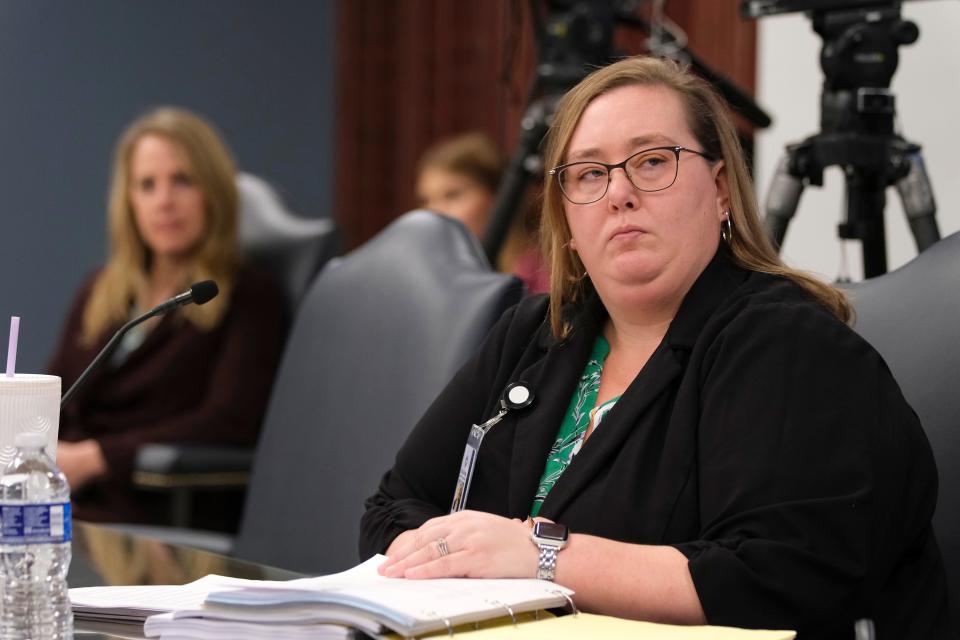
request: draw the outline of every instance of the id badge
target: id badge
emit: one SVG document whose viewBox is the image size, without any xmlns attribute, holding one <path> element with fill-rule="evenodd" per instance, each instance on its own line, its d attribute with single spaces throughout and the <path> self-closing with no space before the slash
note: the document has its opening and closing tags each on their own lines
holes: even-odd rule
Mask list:
<svg viewBox="0 0 960 640">
<path fill-rule="evenodd" d="M 458 480 L 450 512 L 455 513 L 464 509 L 468 495 L 479 451 L 485 432 L 479 425 L 472 425 L 465 448 L 459 473 Z"/>
<path fill-rule="evenodd" d="M 455 513 L 464 509 L 466 504 L 479 450 L 485 435 L 489 429 L 501 421 L 510 410 L 524 409 L 532 403 L 533 395 L 528 386 L 522 382 L 516 382 L 507 386 L 501 398 L 499 412 L 489 420 L 480 425 L 472 425 L 469 433 L 460 468 L 457 483 L 452 502 L 450 513 Z"/>
</svg>

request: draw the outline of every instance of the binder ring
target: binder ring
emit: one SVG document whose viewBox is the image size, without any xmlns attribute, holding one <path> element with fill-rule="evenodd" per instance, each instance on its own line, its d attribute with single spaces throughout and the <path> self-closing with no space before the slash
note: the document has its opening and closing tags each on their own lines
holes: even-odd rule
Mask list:
<svg viewBox="0 0 960 640">
<path fill-rule="evenodd" d="M 433 616 L 437 619 L 442 621 L 445 625 L 449 636 L 454 636 L 454 631 L 451 622 L 448 618 L 444 617 L 439 614 L 435 610 L 430 609 L 424 610 L 424 614 L 428 615 Z"/>
<path fill-rule="evenodd" d="M 494 599 L 492 600 L 486 600 L 491 604 L 502 607 L 506 610 L 511 618 L 513 625 L 517 627 L 518 623 L 515 613 L 511 607 L 505 603 L 499 600 Z"/>
<path fill-rule="evenodd" d="M 573 600 L 569 595 L 564 592 L 560 590 L 552 590 L 552 592 L 557 594 L 565 598 L 571 609 L 574 616 L 576 616 L 580 613 Z"/>
</svg>

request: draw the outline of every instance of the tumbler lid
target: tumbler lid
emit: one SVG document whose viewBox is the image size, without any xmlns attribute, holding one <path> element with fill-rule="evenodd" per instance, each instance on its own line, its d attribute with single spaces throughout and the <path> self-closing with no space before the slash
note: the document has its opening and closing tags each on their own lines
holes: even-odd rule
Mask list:
<svg viewBox="0 0 960 640">
<path fill-rule="evenodd" d="M 15 437 L 15 446 L 20 449 L 43 449 L 47 443 L 47 437 L 45 434 L 37 432 L 20 432 Z"/>
</svg>

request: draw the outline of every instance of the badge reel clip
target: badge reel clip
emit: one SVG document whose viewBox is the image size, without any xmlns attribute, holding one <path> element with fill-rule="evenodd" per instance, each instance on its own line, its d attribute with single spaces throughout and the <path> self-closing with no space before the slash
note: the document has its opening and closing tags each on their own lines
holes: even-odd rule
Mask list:
<svg viewBox="0 0 960 640">
<path fill-rule="evenodd" d="M 510 384 L 505 388 L 500 400 L 500 409 L 496 415 L 480 425 L 472 424 L 465 448 L 450 513 L 455 513 L 465 508 L 478 453 L 484 437 L 489 430 L 503 419 L 510 410 L 519 410 L 530 406 L 534 399 L 533 391 L 523 382 L 515 382 Z"/>
</svg>

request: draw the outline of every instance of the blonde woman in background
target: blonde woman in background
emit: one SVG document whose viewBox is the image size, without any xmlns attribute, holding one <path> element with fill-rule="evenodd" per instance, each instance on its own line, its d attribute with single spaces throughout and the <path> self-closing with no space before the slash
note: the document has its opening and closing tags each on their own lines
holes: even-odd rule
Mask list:
<svg viewBox="0 0 960 640">
<path fill-rule="evenodd" d="M 220 295 L 206 304 L 186 306 L 138 326 L 61 412 L 58 461 L 73 489 L 75 517 L 86 520 L 156 522 L 169 515 L 164 496 L 133 491 L 130 484 L 133 463 L 138 448 L 145 443 L 192 443 L 251 445 L 255 442 L 282 345 L 284 323 L 280 293 L 270 281 L 242 263 L 238 246 L 238 196 L 235 184 L 235 166 L 224 143 L 209 122 L 185 110 L 165 106 L 140 117 L 124 132 L 116 146 L 108 208 L 109 256 L 106 265 L 87 280 L 74 301 L 48 369 L 68 388 L 121 325 L 201 280 L 212 279 L 219 285 Z"/>
<path fill-rule="evenodd" d="M 416 193 L 420 206 L 444 214 L 461 221 L 473 235 L 482 240 L 490 220 L 504 166 L 496 146 L 486 134 L 474 132 L 459 135 L 438 142 L 425 151 L 418 163 Z M 525 208 L 524 212 L 516 217 L 497 259 L 496 269 L 506 273 L 513 273 L 524 281 L 529 293 L 540 293 L 549 290 L 549 277 L 538 250 L 535 216 Z"/>
</svg>

